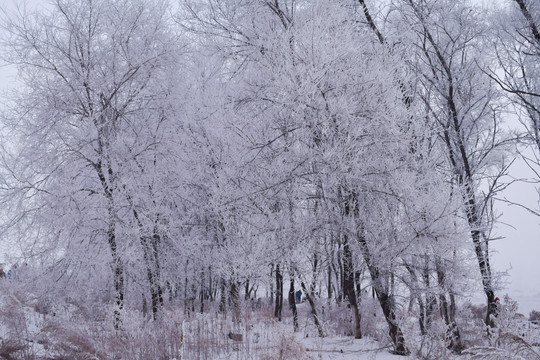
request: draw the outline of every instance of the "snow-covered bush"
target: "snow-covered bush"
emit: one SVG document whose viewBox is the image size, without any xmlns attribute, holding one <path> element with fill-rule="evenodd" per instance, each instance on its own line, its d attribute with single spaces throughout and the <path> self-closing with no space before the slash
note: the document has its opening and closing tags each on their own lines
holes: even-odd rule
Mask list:
<svg viewBox="0 0 540 360">
<path fill-rule="evenodd" d="M 520 326 L 519 319 L 516 315 L 518 307 L 518 303 L 512 299 L 506 294 L 502 301 L 497 303 L 497 307 L 496 316 L 493 317 L 495 328 L 486 329 L 490 336 L 490 346 L 474 346 L 464 352 L 468 355 L 468 359 L 487 359 L 491 360 L 514 359 L 533 360 L 540 359 L 540 354 L 535 350 L 531 344 L 532 339 L 531 334 L 520 330 Z"/>
<path fill-rule="evenodd" d="M 331 307 L 325 311 L 325 327 L 333 334 L 337 335 L 350 336 L 354 336 L 354 326 L 353 322 L 352 313 L 349 307 L 345 303 L 341 303 Z"/>
<path fill-rule="evenodd" d="M 534 310 L 532 310 L 529 315 L 529 321 L 540 321 L 540 311 Z"/>
<path fill-rule="evenodd" d="M 447 333 L 447 328 L 441 318 L 432 319 L 430 324 L 428 333 L 424 335 L 421 334 L 418 324 L 418 318 L 415 316 L 410 316 L 404 322 L 404 331 L 407 336 L 408 342 L 407 344 L 416 358 L 425 360 L 434 359 L 444 360 L 449 359 L 452 353 L 448 348 Z"/>
<path fill-rule="evenodd" d="M 277 332 L 273 340 L 277 346 L 267 355 L 263 355 L 259 358 L 262 360 L 284 360 L 291 359 L 306 360 L 311 359 L 303 346 L 296 339 L 290 332 L 281 330 Z"/>
</svg>

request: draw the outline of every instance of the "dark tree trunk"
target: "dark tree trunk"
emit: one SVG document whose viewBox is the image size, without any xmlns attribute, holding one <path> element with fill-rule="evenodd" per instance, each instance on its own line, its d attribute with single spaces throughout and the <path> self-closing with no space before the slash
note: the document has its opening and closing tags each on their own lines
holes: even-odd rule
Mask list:
<svg viewBox="0 0 540 360">
<path fill-rule="evenodd" d="M 304 283 L 302 281 L 301 283 L 301 287 L 305 294 L 307 300 L 310 305 L 311 309 L 311 314 L 314 320 L 314 322 L 318 331 L 319 337 L 324 337 L 324 332 L 322 326 L 322 325 L 319 320 L 314 300 L 312 296 L 308 291 Z"/>
<path fill-rule="evenodd" d="M 409 273 L 411 278 L 411 283 L 410 287 L 411 295 L 411 301 L 409 307 L 409 311 L 412 311 L 413 299 L 418 303 L 419 309 L 419 324 L 421 335 L 425 336 L 429 331 L 431 317 L 434 307 L 436 300 L 430 293 L 429 278 L 429 271 L 424 268 L 423 273 L 424 287 L 423 287 L 426 299 L 426 303 L 424 302 L 420 288 L 418 277 L 414 269 L 409 265 L 405 263 L 405 267 Z M 431 300 L 435 301 L 433 304 Z"/>
<path fill-rule="evenodd" d="M 426 254 L 424 257 L 424 265 L 422 275 L 426 291 L 426 304 L 423 315 L 426 332 L 429 331 L 430 326 L 433 315 L 436 305 L 436 298 L 430 289 L 431 289 L 430 272 L 429 262 L 429 258 Z"/>
<path fill-rule="evenodd" d="M 451 303 L 449 305 L 445 294 L 441 293 L 439 297 L 441 313 L 447 327 L 446 332 L 447 347 L 455 353 L 461 353 L 463 347 L 459 329 L 455 320 L 455 300 L 452 294 L 450 295 Z M 440 287 L 444 292 L 446 288 L 445 274 L 438 261 L 436 266 L 437 274 L 437 278 Z"/>
<path fill-rule="evenodd" d="M 138 225 L 140 233 L 140 241 L 143 251 L 143 257 L 146 268 L 147 278 L 149 285 L 152 310 L 152 316 L 153 320 L 156 320 L 158 311 L 163 302 L 162 290 L 159 284 L 159 279 L 155 276 L 158 274 L 157 251 L 156 245 L 150 244 L 151 240 L 144 233 L 145 231 L 144 226 L 139 216 L 138 212 L 132 203 L 130 198 L 128 195 L 128 199 L 132 208 L 133 215 Z"/>
<path fill-rule="evenodd" d="M 316 251 L 313 255 L 312 272 L 312 279 L 313 279 L 310 286 L 310 291 L 313 296 L 316 292 L 316 285 L 319 262 L 319 259 L 317 254 Z"/>
<path fill-rule="evenodd" d="M 150 284 L 151 302 L 152 306 L 152 316 L 153 320 L 157 320 L 157 315 L 159 308 L 159 297 L 158 293 L 156 289 L 155 280 L 152 273 L 151 269 L 147 269 L 147 274 L 148 280 Z"/>
<path fill-rule="evenodd" d="M 108 235 L 108 240 L 113 260 L 113 274 L 115 293 L 115 299 L 116 307 L 114 310 L 114 327 L 117 331 L 121 328 L 122 322 L 121 315 L 121 311 L 124 305 L 124 270 L 123 263 L 117 251 L 117 246 L 115 232 L 114 220 L 111 219 L 112 224 L 109 224 Z"/>
<path fill-rule="evenodd" d="M 193 283 L 191 286 L 191 295 L 189 301 L 190 299 L 190 309 L 192 313 L 195 313 L 195 302 L 197 291 L 195 284 Z"/>
<path fill-rule="evenodd" d="M 161 284 L 161 267 L 159 253 L 159 245 L 161 241 L 161 237 L 159 234 L 158 225 L 159 217 L 159 213 L 154 224 L 153 235 L 151 240 L 152 246 L 154 276 L 155 280 L 155 284 L 157 295 L 157 299 L 160 307 L 164 306 L 163 288 Z"/>
<path fill-rule="evenodd" d="M 333 260 L 330 260 L 330 261 L 327 268 L 327 295 L 329 304 L 331 303 L 332 299 L 332 270 L 331 261 Z"/>
<path fill-rule="evenodd" d="M 398 355 L 409 355 L 409 350 L 406 348 L 403 334 L 397 322 L 395 309 L 395 305 L 393 297 L 385 293 L 380 293 L 376 290 L 377 297 L 381 306 L 386 320 L 389 327 L 389 334 L 393 342 L 394 349 L 394 353 Z"/>
<path fill-rule="evenodd" d="M 235 322 L 238 322 L 240 319 L 240 299 L 239 288 L 240 284 L 235 280 L 231 280 L 230 285 L 230 303 L 233 313 L 233 317 Z"/>
<path fill-rule="evenodd" d="M 380 270 L 373 262 L 371 254 L 363 234 L 359 231 L 358 235 L 358 239 L 361 251 L 368 268 L 372 281 L 372 286 L 375 294 L 380 304 L 387 323 L 389 327 L 389 334 L 392 340 L 395 354 L 400 355 L 409 355 L 410 353 L 405 344 L 403 333 L 398 324 L 396 316 L 396 311 L 394 299 L 388 292 L 383 285 L 383 277 Z"/>
<path fill-rule="evenodd" d="M 142 295 L 142 309 L 143 317 L 146 318 L 148 310 L 148 307 L 146 298 L 143 292 Z"/>
<path fill-rule="evenodd" d="M 274 316 L 279 319 L 277 321 L 281 321 L 282 317 L 283 297 L 283 277 L 280 270 L 280 265 L 278 264 L 277 263 L 275 273 L 276 279 L 275 277 L 276 283 L 276 295 L 275 312 Z"/>
<path fill-rule="evenodd" d="M 290 285 L 289 289 L 288 298 L 289 306 L 293 314 L 293 323 L 294 331 L 297 332 L 299 326 L 298 321 L 298 317 L 296 305 L 295 293 L 294 278 L 291 273 L 290 280 Z"/>
<path fill-rule="evenodd" d="M 358 307 L 355 289 L 354 273 L 352 253 L 349 246 L 348 240 L 348 236 L 344 234 L 343 252 L 344 272 L 345 279 L 344 280 L 344 291 L 348 299 L 351 309 L 353 313 L 354 323 L 354 335 L 356 339 L 362 338 L 360 323 L 361 319 Z"/>
<path fill-rule="evenodd" d="M 427 335 L 427 331 L 429 326 L 429 319 L 426 313 L 425 307 L 421 296 L 417 295 L 415 295 L 415 297 L 418 303 L 419 307 L 419 324 L 421 335 L 423 336 Z"/>
<path fill-rule="evenodd" d="M 248 278 L 245 283 L 245 289 L 244 287 L 245 292 L 245 296 L 244 297 L 245 301 L 249 301 L 250 299 L 250 283 Z"/>
<path fill-rule="evenodd" d="M 207 300 L 211 302 L 209 303 L 213 303 L 215 299 L 214 288 L 213 284 L 214 282 L 214 278 L 212 275 L 212 269 L 209 265 L 208 270 L 209 277 L 208 286 L 208 293 Z"/>
<path fill-rule="evenodd" d="M 338 301 L 341 302 L 346 296 L 344 282 L 345 284 L 345 277 L 343 261 L 343 250 L 341 249 L 342 250 L 338 251 L 337 259 L 339 270 L 339 290 Z"/>
<path fill-rule="evenodd" d="M 189 316 L 188 297 L 189 289 L 188 291 L 189 286 L 188 277 L 186 276 L 184 280 L 184 314 L 188 314 Z"/>
<path fill-rule="evenodd" d="M 224 279 L 222 277 L 220 285 L 220 295 L 219 312 L 223 314 L 226 314 L 226 283 Z"/>
<path fill-rule="evenodd" d="M 200 307 L 199 311 L 202 315 L 204 312 L 205 292 L 206 285 L 205 284 L 205 274 L 204 267 L 201 272 L 201 286 L 199 295 Z"/>
<path fill-rule="evenodd" d="M 347 298 L 353 314 L 354 322 L 354 335 L 356 339 L 360 339 L 362 337 L 360 323 L 361 320 L 355 290 L 355 281 L 354 276 L 355 272 L 352 251 L 350 248 L 349 239 L 349 234 L 343 234 L 343 269 L 344 275 L 343 286 L 344 294 Z M 343 202 L 343 214 L 347 217 L 354 216 L 358 216 L 358 204 L 354 195 L 355 194 L 348 193 Z"/>
<path fill-rule="evenodd" d="M 121 311 L 124 305 L 124 266 L 118 250 L 116 235 L 116 217 L 114 209 L 114 181 L 115 175 L 107 156 L 105 155 L 106 149 L 102 126 L 96 122 L 96 126 L 98 129 L 98 152 L 100 159 L 93 165 L 96 171 L 108 203 L 108 216 L 109 222 L 107 230 L 107 241 L 111 252 L 112 260 L 113 281 L 114 285 L 116 307 L 114 311 L 114 326 L 117 331 L 121 328 Z"/>
<path fill-rule="evenodd" d="M 273 283 L 274 279 L 274 263 L 270 264 L 270 301 L 270 305 L 273 305 L 274 301 L 274 287 Z"/>
<path fill-rule="evenodd" d="M 168 293 L 168 300 L 170 304 L 172 304 L 174 300 L 175 296 L 175 289 L 174 291 L 171 283 L 168 279 L 165 284 L 166 290 Z"/>
</svg>

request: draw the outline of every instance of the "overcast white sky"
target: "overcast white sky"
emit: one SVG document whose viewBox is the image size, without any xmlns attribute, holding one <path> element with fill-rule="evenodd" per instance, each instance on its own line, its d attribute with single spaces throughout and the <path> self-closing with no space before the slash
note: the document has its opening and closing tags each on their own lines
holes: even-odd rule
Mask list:
<svg viewBox="0 0 540 360">
<path fill-rule="evenodd" d="M 507 283 L 504 290 L 499 293 L 503 294 L 507 293 L 520 303 L 520 312 L 527 314 L 533 309 L 540 310 L 540 240 L 539 236 L 540 224 L 540 218 L 519 207 L 502 204 L 498 204 L 497 209 L 502 214 L 496 229 L 496 234 L 505 237 L 492 243 L 492 260 L 493 270 L 502 271 L 508 270 L 508 276 L 505 280 Z M 538 209 L 538 193 L 535 185 L 519 182 L 510 186 L 501 197 L 505 197 L 514 202 L 519 203 L 534 209 Z M 535 176 L 522 161 L 517 161 L 510 173 L 517 178 L 522 178 Z"/>
<path fill-rule="evenodd" d="M 503 288 L 496 295 L 500 297 L 507 293 L 519 303 L 521 312 L 527 315 L 533 309 L 540 310 L 540 218 L 533 215 L 521 208 L 500 203 L 497 208 L 502 215 L 496 229 L 496 234 L 505 238 L 492 242 L 492 267 L 494 271 L 507 271 L 508 275 L 504 280 Z M 531 208 L 537 209 L 539 196 L 535 185 L 523 183 L 514 183 L 499 197 L 505 197 L 514 202 L 522 204 Z M 7 67 L 0 62 L 0 104 L 5 91 L 9 88 L 16 86 L 16 72 L 13 66 Z M 526 178 L 535 176 L 522 161 L 516 161 L 511 171 L 514 178 Z M 29 5 L 38 4 L 43 5 L 44 0 L 29 0 Z M 475 298 L 480 302 L 484 301 L 480 292 Z M 14 2 L 2 0 L 0 7 Z M 4 254 L 0 254 L 0 262 L 4 261 Z M 0 55 L 3 50 L 0 44 Z M 6 246 L 0 246 L 0 250 Z M 4 241 L 0 237 L 0 242 Z"/>
</svg>

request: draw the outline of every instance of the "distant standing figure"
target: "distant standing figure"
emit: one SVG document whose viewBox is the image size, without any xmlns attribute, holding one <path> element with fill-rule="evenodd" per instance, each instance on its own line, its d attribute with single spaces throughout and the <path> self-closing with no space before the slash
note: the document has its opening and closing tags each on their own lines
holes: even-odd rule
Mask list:
<svg viewBox="0 0 540 360">
<path fill-rule="evenodd" d="M 302 292 L 303 291 L 299 290 L 295 293 L 295 301 L 296 303 L 300 303 L 302 300 Z"/>
<path fill-rule="evenodd" d="M 493 316 L 498 317 L 501 304 L 499 297 L 496 297 L 494 301 L 493 308 Z"/>
<path fill-rule="evenodd" d="M 4 279 L 5 277 L 6 279 L 6 275 L 3 269 L 1 267 L 0 269 L 0 278 Z"/>
<path fill-rule="evenodd" d="M 16 280 L 17 278 L 17 269 L 18 267 L 16 263 L 14 264 L 13 264 L 10 270 L 9 270 L 7 275 L 8 279 L 11 279 Z"/>
</svg>

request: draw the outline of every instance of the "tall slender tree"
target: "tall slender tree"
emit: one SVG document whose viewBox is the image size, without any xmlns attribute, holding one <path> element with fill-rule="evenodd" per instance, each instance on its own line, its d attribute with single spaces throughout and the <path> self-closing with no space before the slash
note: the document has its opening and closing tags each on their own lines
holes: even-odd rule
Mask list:
<svg viewBox="0 0 540 360">
<path fill-rule="evenodd" d="M 165 78 L 176 44 L 167 27 L 167 10 L 165 2 L 160 1 L 150 5 L 140 1 L 79 0 L 75 1 L 57 0 L 41 13 L 16 13 L 6 20 L 8 60 L 17 65 L 24 83 L 16 103 L 4 120 L 4 131 L 15 139 L 3 148 L 9 155 L 4 156 L 4 200 L 17 205 L 10 214 L 9 227 L 20 220 L 32 224 L 20 236 L 26 238 L 23 242 L 35 241 L 69 258 L 78 257 L 78 251 L 101 253 L 105 247 L 109 253 L 116 308 L 114 317 L 116 326 L 120 326 L 120 314 L 125 302 L 127 265 L 133 261 L 125 256 L 132 243 L 126 227 L 133 215 L 142 224 L 142 212 L 135 203 L 134 194 L 141 188 L 149 197 L 145 201 L 158 201 L 155 196 L 155 181 L 137 177 L 146 175 L 162 160 L 159 153 L 162 130 L 167 119 L 165 100 L 169 83 Z M 160 291 L 157 283 L 159 276 L 158 246 L 161 222 L 156 212 L 150 224 L 139 236 L 142 242 L 153 302 Z M 90 257 L 88 266 L 97 259 Z"/>
</svg>

